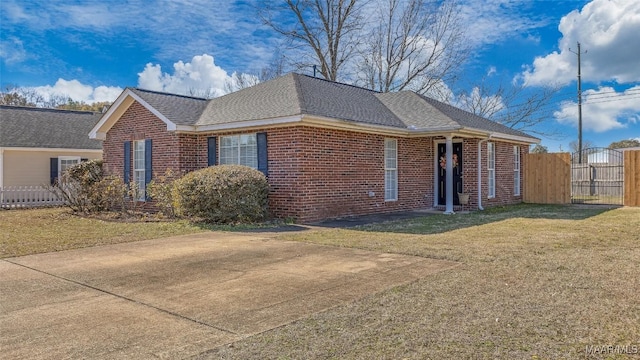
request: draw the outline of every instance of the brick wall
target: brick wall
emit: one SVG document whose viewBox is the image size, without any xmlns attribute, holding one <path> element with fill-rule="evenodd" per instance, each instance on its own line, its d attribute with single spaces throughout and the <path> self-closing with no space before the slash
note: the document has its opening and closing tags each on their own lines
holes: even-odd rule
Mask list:
<svg viewBox="0 0 640 360">
<path fill-rule="evenodd" d="M 152 155 L 153 173 L 160 175 L 170 168 L 177 172 L 184 169 L 180 161 L 182 151 L 179 144 L 186 143 L 183 139 L 196 136 L 174 134 L 166 130 L 166 124 L 138 103 L 134 102 L 108 132 L 103 144 L 104 160 L 107 171 L 112 174 L 123 176 L 124 152 L 124 141 L 152 139 Z M 130 173 L 133 174 L 133 168 Z"/>
<path fill-rule="evenodd" d="M 483 206 L 498 206 L 518 203 L 522 202 L 523 186 L 523 167 L 522 162 L 524 158 L 524 154 L 528 153 L 528 145 L 520 145 L 520 157 L 521 161 L 520 170 L 520 195 L 514 196 L 514 144 L 510 143 L 496 141 L 492 141 L 495 145 L 495 170 L 496 186 L 494 198 L 488 198 L 487 163 L 487 146 L 485 141 L 482 146 L 482 156 L 483 160 L 482 165 L 483 176 L 482 181 Z"/>
<path fill-rule="evenodd" d="M 254 132 L 267 132 L 268 148 L 269 181 L 271 188 L 269 203 L 271 215 L 282 218 L 291 217 L 298 221 L 307 222 L 326 218 L 424 208 L 433 203 L 433 198 L 430 192 L 433 182 L 433 151 L 431 139 L 398 139 L 398 201 L 384 201 L 384 136 L 301 126 L 289 127 L 218 134 L 216 136 Z M 206 138 L 212 134 L 203 134 L 199 141 L 200 159 L 206 159 Z"/>
</svg>

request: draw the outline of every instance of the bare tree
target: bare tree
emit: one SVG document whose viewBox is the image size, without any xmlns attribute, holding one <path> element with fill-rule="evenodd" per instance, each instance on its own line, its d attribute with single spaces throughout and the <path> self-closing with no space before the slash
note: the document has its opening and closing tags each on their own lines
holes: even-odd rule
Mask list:
<svg viewBox="0 0 640 360">
<path fill-rule="evenodd" d="M 243 73 L 234 72 L 229 79 L 225 81 L 224 86 L 224 93 L 230 93 L 249 87 L 253 86 L 259 83 L 260 81 L 258 77 L 254 75 Z"/>
<path fill-rule="evenodd" d="M 37 91 L 33 88 L 21 87 L 14 85 L 7 85 L 4 90 L 0 94 L 0 104 L 5 105 L 50 108 L 55 108 L 64 104 L 72 100 L 67 96 L 56 94 L 52 94 L 47 97 Z"/>
<path fill-rule="evenodd" d="M 548 153 L 548 148 L 545 146 L 538 144 L 536 144 L 529 152 L 535 154 Z"/>
<path fill-rule="evenodd" d="M 592 141 L 588 140 L 583 140 L 582 143 L 582 150 L 590 149 L 595 147 L 595 145 Z M 578 152 L 579 151 L 578 146 L 578 142 L 574 140 L 569 143 L 569 147 L 572 153 Z M 593 151 L 587 151 L 590 153 Z"/>
<path fill-rule="evenodd" d="M 293 48 L 305 48 L 311 52 L 304 52 L 295 65 L 300 68 L 319 64 L 319 70 L 323 77 L 329 80 L 338 81 L 341 68 L 354 56 L 358 39 L 364 24 L 361 9 L 366 0 L 285 0 L 284 5 L 274 5 L 270 2 L 266 3 L 260 14 L 265 24 L 284 36 Z M 293 17 L 293 21 L 283 21 L 281 17 Z"/>
<path fill-rule="evenodd" d="M 379 11 L 373 21 L 376 25 L 365 38 L 366 40 L 359 53 L 360 57 L 357 65 L 358 71 L 358 82 L 365 87 L 383 92 L 411 90 L 424 94 L 429 92 L 441 82 L 450 83 L 457 77 L 460 68 L 466 59 L 470 50 L 465 39 L 458 6 L 454 0 L 445 0 L 441 2 L 434 2 L 422 0 L 379 0 Z"/>
<path fill-rule="evenodd" d="M 185 95 L 204 99 L 211 99 L 223 95 L 222 91 L 214 88 L 212 87 L 207 88 L 203 88 L 189 87 L 190 88 L 186 91 Z M 226 88 L 226 83 L 225 86 Z"/>
<path fill-rule="evenodd" d="M 608 148 L 613 149 L 625 148 L 634 147 L 640 147 L 640 138 L 638 139 L 628 139 L 617 141 L 612 142 L 608 147 Z"/>
<path fill-rule="evenodd" d="M 483 117 L 493 120 L 511 128 L 539 135 L 552 137 L 558 135 L 552 131 L 540 128 L 541 125 L 549 120 L 549 110 L 554 102 L 554 97 L 560 88 L 551 86 L 543 87 L 529 87 L 525 84 L 499 82 L 492 86 L 486 79 L 482 79 L 480 83 L 475 85 L 470 92 L 463 92 L 459 94 L 456 100 L 458 107 Z"/>
<path fill-rule="evenodd" d="M 276 50 L 271 62 L 266 67 L 262 68 L 258 77 L 260 82 L 271 80 L 284 74 L 286 66 L 286 58 L 284 54 L 280 50 Z"/>
</svg>

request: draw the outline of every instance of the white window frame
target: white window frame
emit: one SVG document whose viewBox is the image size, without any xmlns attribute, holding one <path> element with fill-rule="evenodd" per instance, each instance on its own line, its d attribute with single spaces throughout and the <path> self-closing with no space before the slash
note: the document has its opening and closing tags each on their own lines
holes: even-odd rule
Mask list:
<svg viewBox="0 0 640 360">
<path fill-rule="evenodd" d="M 384 177 L 385 181 L 385 201 L 398 201 L 398 164 L 397 139 L 385 138 L 384 143 L 384 167 L 385 173 Z"/>
<path fill-rule="evenodd" d="M 138 186 L 139 196 L 137 200 L 144 201 L 145 199 L 146 186 L 145 181 L 146 172 L 145 165 L 145 140 L 134 140 L 133 143 L 133 178 L 136 185 Z"/>
<path fill-rule="evenodd" d="M 58 159 L 58 178 L 60 178 L 64 172 L 66 170 L 70 167 L 79 164 L 81 161 L 81 157 L 75 156 L 59 156 Z M 67 164 L 67 162 L 74 162 L 71 164 Z M 63 163 L 65 164 L 64 169 L 63 168 Z"/>
<path fill-rule="evenodd" d="M 515 146 L 513 147 L 514 151 L 514 196 L 519 196 L 521 192 L 521 170 L 520 172 L 521 163 L 520 146 Z"/>
<path fill-rule="evenodd" d="M 496 189 L 495 156 L 495 143 L 491 142 L 487 142 L 487 174 L 488 194 L 488 198 L 495 198 L 496 194 Z"/>
<path fill-rule="evenodd" d="M 257 169 L 258 165 L 258 156 L 257 133 L 252 133 L 250 134 L 242 134 L 236 135 L 220 136 L 219 147 L 218 151 L 219 159 L 218 163 L 221 165 L 228 164 L 242 165 Z M 231 145 L 226 145 L 227 140 L 231 140 Z M 233 153 L 232 156 L 227 156 L 228 152 Z"/>
</svg>

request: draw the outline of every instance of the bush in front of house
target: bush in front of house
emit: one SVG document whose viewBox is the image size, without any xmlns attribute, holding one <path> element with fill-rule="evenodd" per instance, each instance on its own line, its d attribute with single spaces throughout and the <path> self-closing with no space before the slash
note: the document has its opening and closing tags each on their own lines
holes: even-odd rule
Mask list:
<svg viewBox="0 0 640 360">
<path fill-rule="evenodd" d="M 169 218 L 176 218 L 176 203 L 173 194 L 174 182 L 177 177 L 176 173 L 171 169 L 167 169 L 163 175 L 157 176 L 149 183 L 146 190 L 148 195 L 155 203 L 156 207 L 160 213 Z"/>
<path fill-rule="evenodd" d="M 267 214 L 268 183 L 266 177 L 259 171 L 242 165 L 219 165 L 195 171 L 187 174 L 174 182 L 173 191 L 173 197 L 177 214 L 183 216 L 199 218 L 205 221 L 217 223 L 248 222 L 255 222 L 263 220 Z"/>
<path fill-rule="evenodd" d="M 97 208 L 101 208 L 100 201 L 96 205 L 94 192 L 94 186 L 103 179 L 102 160 L 93 160 L 80 163 L 69 168 L 64 172 L 60 176 L 50 190 L 66 201 L 64 203 L 74 211 L 79 212 L 90 212 Z"/>
<path fill-rule="evenodd" d="M 50 190 L 64 200 L 66 205 L 74 211 L 87 213 L 105 211 L 118 207 L 122 207 L 123 199 L 127 192 L 127 188 L 120 178 L 113 176 L 106 176 L 103 170 L 103 162 L 100 160 L 90 160 L 75 165 L 66 170 L 60 177 L 55 184 L 50 187 Z"/>
</svg>

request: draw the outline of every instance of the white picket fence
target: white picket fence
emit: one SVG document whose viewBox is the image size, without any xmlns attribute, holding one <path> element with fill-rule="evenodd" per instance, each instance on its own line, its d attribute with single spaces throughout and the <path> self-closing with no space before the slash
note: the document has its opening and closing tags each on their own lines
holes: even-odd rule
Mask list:
<svg viewBox="0 0 640 360">
<path fill-rule="evenodd" d="M 16 208 L 39 207 L 56 206 L 63 205 L 64 201 L 59 198 L 45 187 L 37 186 L 13 186 L 0 188 L 0 208 Z"/>
</svg>

